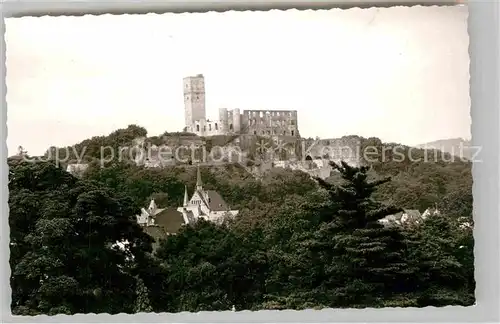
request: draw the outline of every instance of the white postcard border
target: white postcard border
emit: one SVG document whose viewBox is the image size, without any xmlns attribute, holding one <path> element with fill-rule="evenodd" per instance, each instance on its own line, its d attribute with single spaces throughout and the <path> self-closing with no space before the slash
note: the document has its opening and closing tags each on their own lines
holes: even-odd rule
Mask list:
<svg viewBox="0 0 500 324">
<path fill-rule="evenodd" d="M 473 187 L 475 222 L 474 236 L 475 240 L 476 306 L 466 307 L 450 306 L 444 307 L 367 309 L 359 310 L 340 309 L 293 311 L 258 311 L 142 314 L 128 315 L 88 314 L 26 317 L 12 316 L 10 311 L 11 291 L 10 287 L 8 201 L 8 170 L 6 161 L 7 155 L 7 112 L 5 74 L 5 39 L 1 44 L 2 63 L 1 68 L 2 73 L 1 130 L 0 168 L 1 182 L 1 234 L 0 238 L 1 280 L 2 284 L 1 301 L 2 322 L 9 323 L 53 322 L 62 323 L 151 323 L 156 322 L 197 323 L 247 323 L 264 322 L 268 323 L 347 322 L 441 322 L 464 323 L 498 322 L 500 318 L 499 307 L 500 301 L 499 202 L 500 163 L 499 159 L 500 137 L 499 129 L 500 85 L 499 79 L 500 27 L 500 3 L 496 0 L 469 1 L 469 17 L 471 89 L 472 145 L 482 145 L 482 163 L 475 163 L 473 167 Z M 346 1 L 308 1 L 304 3 L 289 1 L 192 1 L 116 1 L 106 0 L 97 2 L 49 1 L 1 1 L 2 17 L 24 16 L 140 13 L 155 12 L 194 12 L 244 10 L 295 9 L 328 9 L 338 7 L 361 7 L 407 5 L 446 5 L 458 1 L 383 1 L 379 0 L 365 1 L 356 0 Z M 5 24 L 2 18 L 1 31 L 5 34 Z"/>
</svg>

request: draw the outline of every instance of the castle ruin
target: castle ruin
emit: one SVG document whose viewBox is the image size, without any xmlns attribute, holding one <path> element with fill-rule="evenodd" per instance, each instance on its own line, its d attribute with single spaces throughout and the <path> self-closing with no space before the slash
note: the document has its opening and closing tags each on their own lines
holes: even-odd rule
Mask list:
<svg viewBox="0 0 500 324">
<path fill-rule="evenodd" d="M 356 136 L 346 136 L 336 139 L 323 139 L 301 138 L 298 127 L 298 115 L 296 110 L 247 110 L 220 108 L 218 119 L 214 120 L 207 119 L 206 114 L 205 93 L 205 80 L 202 74 L 183 78 L 183 86 L 185 117 L 185 128 L 183 134 L 176 136 L 163 136 L 163 143 L 159 146 L 153 145 L 145 152 L 144 142 L 145 138 L 141 141 L 142 153 L 135 156 L 135 163 L 147 167 L 163 167 L 168 165 L 189 164 L 195 160 L 199 164 L 217 165 L 235 161 L 240 164 L 244 164 L 255 173 L 261 173 L 273 167 L 297 169 L 322 178 L 328 177 L 331 170 L 328 161 L 345 161 L 352 165 L 360 165 L 360 156 L 357 149 L 360 145 L 360 138 Z M 175 151 L 181 147 L 192 147 L 187 152 L 165 159 L 164 152 L 160 160 L 159 155 L 159 149 L 164 146 Z"/>
<path fill-rule="evenodd" d="M 185 131 L 201 136 L 229 135 L 233 134 L 242 135 L 277 136 L 283 136 L 300 138 L 298 127 L 298 118 L 296 110 L 245 110 L 241 111 L 237 108 L 232 109 L 222 108 L 219 109 L 219 116 L 217 120 L 211 120 L 206 118 L 205 89 L 205 80 L 202 74 L 183 78 L 185 117 Z"/>
</svg>

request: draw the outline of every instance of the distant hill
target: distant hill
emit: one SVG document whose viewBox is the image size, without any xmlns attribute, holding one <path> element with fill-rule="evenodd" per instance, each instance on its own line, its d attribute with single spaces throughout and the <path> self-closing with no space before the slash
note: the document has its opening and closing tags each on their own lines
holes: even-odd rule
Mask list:
<svg viewBox="0 0 500 324">
<path fill-rule="evenodd" d="M 432 149 L 439 150 L 443 152 L 448 153 L 452 155 L 465 158 L 470 160 L 475 153 L 475 152 L 471 146 L 471 140 L 466 140 L 462 138 L 454 138 L 452 139 L 444 139 L 418 145 L 416 145 L 417 148 L 428 149 Z"/>
</svg>

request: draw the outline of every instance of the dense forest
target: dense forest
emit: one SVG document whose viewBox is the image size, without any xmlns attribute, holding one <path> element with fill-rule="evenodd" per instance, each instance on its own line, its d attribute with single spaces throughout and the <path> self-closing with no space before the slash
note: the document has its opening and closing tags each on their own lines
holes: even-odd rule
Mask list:
<svg viewBox="0 0 500 324">
<path fill-rule="evenodd" d="M 196 169 L 192 166 L 175 166 L 159 169 L 144 169 L 126 161 L 110 163 L 104 167 L 92 162 L 82 178 L 76 178 L 52 162 L 25 162 L 17 158 L 9 158 L 9 167 L 12 312 L 19 315 L 92 313 L 209 311 L 230 310 L 291 309 L 337 307 L 412 307 L 474 304 L 475 287 L 472 228 L 461 226 L 465 221 L 472 225 L 472 186 L 471 163 L 462 161 L 448 162 L 378 162 L 359 167 L 331 163 L 335 170 L 328 180 L 315 179 L 300 171 L 273 169 L 262 179 L 254 179 L 237 163 L 201 170 L 205 186 L 218 191 L 234 209 L 241 210 L 236 218 L 221 225 L 200 221 L 161 241 L 157 249 L 152 248 L 153 241 L 136 222 L 135 216 L 153 197 L 160 206 L 180 206 L 185 187 L 194 188 Z M 115 132 L 109 136 L 96 137 L 75 145 L 80 153 L 85 146 L 89 155 L 100 153 L 100 146 L 124 146 L 138 136 L 146 136 L 145 129 L 135 126 Z M 424 210 L 436 206 L 442 214 L 410 226 L 383 226 L 377 221 L 405 209 Z M 383 145 L 378 139 L 370 138 L 365 144 Z M 116 241 L 128 242 L 121 247 L 116 245 Z"/>
</svg>

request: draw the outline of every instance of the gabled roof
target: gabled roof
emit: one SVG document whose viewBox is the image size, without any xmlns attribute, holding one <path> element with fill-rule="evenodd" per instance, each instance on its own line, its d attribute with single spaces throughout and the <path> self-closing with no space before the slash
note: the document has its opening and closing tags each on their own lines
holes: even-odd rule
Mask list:
<svg viewBox="0 0 500 324">
<path fill-rule="evenodd" d="M 209 210 L 214 211 L 228 211 L 229 207 L 225 201 L 219 193 L 213 190 L 204 190 L 200 191 L 198 190 L 194 192 L 201 198 L 202 202 Z"/>
<path fill-rule="evenodd" d="M 215 211 L 226 211 L 230 209 L 222 197 L 218 192 L 211 190 L 207 190 L 209 191 L 206 191 L 208 198 L 208 206 L 210 210 Z"/>
</svg>

